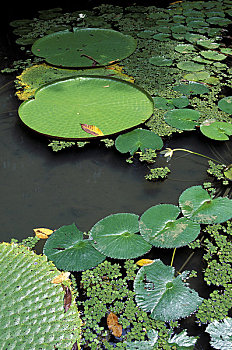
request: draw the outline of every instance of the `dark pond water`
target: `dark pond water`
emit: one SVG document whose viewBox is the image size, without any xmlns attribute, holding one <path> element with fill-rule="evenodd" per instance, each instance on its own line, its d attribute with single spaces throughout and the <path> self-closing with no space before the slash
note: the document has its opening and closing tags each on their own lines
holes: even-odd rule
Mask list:
<svg viewBox="0 0 232 350">
<path fill-rule="evenodd" d="M 207 174 L 208 161 L 203 158 L 180 152 L 176 153 L 168 164 L 172 172 L 165 181 L 149 182 L 144 177 L 149 171 L 148 166 L 135 160 L 134 164 L 125 163 L 127 156 L 121 154 L 113 148 L 107 148 L 100 142 L 88 145 L 83 148 L 74 148 L 61 151 L 56 153 L 51 150 L 46 139 L 30 131 L 20 123 L 17 113 L 17 109 L 20 103 L 15 96 L 15 90 L 13 82 L 14 75 L 0 74 L 0 200 L 1 214 L 0 237 L 1 241 L 8 241 L 13 237 L 20 240 L 33 234 L 33 228 L 40 227 L 57 228 L 61 226 L 75 222 L 80 230 L 87 231 L 99 220 L 112 213 L 129 212 L 141 215 L 147 208 L 160 203 L 168 203 L 177 204 L 179 196 L 187 187 L 200 184 L 211 180 Z M 207 142 L 199 133 L 195 132 L 176 136 L 165 140 L 165 146 L 172 148 L 185 148 L 215 158 L 221 156 L 227 163 L 231 162 L 229 149 L 230 143 Z M 1 61 L 14 59 L 15 47 L 7 35 L 1 38 Z M 178 270 L 190 253 L 189 249 L 181 248 L 175 258 L 175 266 Z M 184 268 L 198 270 L 201 275 L 201 264 L 202 253 L 194 255 L 189 264 Z M 182 326 L 191 329 L 191 334 L 200 334 L 201 330 L 194 323 L 191 317 L 182 321 Z M 203 284 L 201 276 L 191 285 L 198 291 L 201 296 L 206 296 L 208 291 Z M 156 251 L 156 257 L 162 256 L 164 263 L 169 264 L 171 254 L 168 250 Z M 208 342 L 208 336 L 203 334 L 197 349 L 211 349 Z M 166 160 L 162 157 L 158 157 L 156 166 L 167 166 Z"/>
</svg>

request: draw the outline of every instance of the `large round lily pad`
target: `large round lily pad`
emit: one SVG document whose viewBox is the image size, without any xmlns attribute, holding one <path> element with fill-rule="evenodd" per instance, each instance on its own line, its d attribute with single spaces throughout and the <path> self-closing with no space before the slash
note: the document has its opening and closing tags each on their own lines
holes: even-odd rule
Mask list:
<svg viewBox="0 0 232 350">
<path fill-rule="evenodd" d="M 192 221 L 182 217 L 182 218 L 177 219 L 181 210 L 177 206 L 170 204 L 161 204 L 152 207 L 147 210 L 141 217 L 140 222 L 140 230 L 141 234 L 146 241 L 157 247 L 167 248 L 171 248 L 180 247 L 186 245 L 192 241 L 197 237 L 200 232 L 200 225 Z"/>
<path fill-rule="evenodd" d="M 110 135 L 135 126 L 142 123 L 152 115 L 153 111 L 153 100 L 144 90 L 131 83 L 114 78 L 97 77 L 89 76 L 80 76 L 57 81 L 51 84 L 45 85 L 36 91 L 34 99 L 22 103 L 19 108 L 19 115 L 24 124 L 30 128 L 42 134 L 57 138 L 76 139 L 83 139 L 96 136 L 89 134 L 82 129 L 81 124 L 92 125 L 97 127 L 105 135 Z"/>
<path fill-rule="evenodd" d="M 90 239 L 83 239 L 83 234 L 78 229 L 75 224 L 63 226 L 55 231 L 48 239 L 45 244 L 44 249 L 44 253 L 48 258 L 48 259 L 53 261 L 57 268 L 64 270 L 71 271 L 80 271 L 88 269 L 94 267 L 103 261 L 107 257 L 102 254 L 93 247 Z"/>
<path fill-rule="evenodd" d="M 87 28 L 83 29 L 74 28 L 73 32 L 66 30 L 47 35 L 37 40 L 32 47 L 32 53 L 45 59 L 48 63 L 64 67 L 88 67 L 94 65 L 105 65 L 109 64 L 113 61 L 121 60 L 129 56 L 136 49 L 136 40 L 132 37 L 110 29 Z"/>
<path fill-rule="evenodd" d="M 149 251 L 152 247 L 149 243 L 145 241 L 139 233 L 139 227 L 138 216 L 134 214 L 128 213 L 119 213 L 110 215 L 104 218 L 95 224 L 90 231 L 90 235 L 94 243 L 94 247 L 102 253 L 110 257 L 118 259 L 129 259 L 137 257 L 143 255 Z"/>
<path fill-rule="evenodd" d="M 140 307 L 147 312 L 151 312 L 150 316 L 156 320 L 167 321 L 174 320 L 188 316 L 195 311 L 202 301 L 197 292 L 187 287 L 182 280 L 181 275 L 175 278 L 174 275 L 174 268 L 163 264 L 162 261 L 157 259 L 151 264 L 147 266 L 143 266 L 139 271 L 135 279 L 134 287 L 136 295 L 136 301 L 139 307 Z"/>
</svg>

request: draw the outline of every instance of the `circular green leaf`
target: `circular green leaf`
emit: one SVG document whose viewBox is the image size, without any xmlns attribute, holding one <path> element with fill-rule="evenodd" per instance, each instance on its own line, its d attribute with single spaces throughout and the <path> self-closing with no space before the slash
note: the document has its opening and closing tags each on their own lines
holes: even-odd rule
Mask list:
<svg viewBox="0 0 232 350">
<path fill-rule="evenodd" d="M 206 59 L 210 60 L 221 61 L 225 59 L 226 59 L 226 55 L 216 52 L 212 50 L 208 50 L 206 51 L 201 51 L 200 54 Z"/>
<path fill-rule="evenodd" d="M 190 53 L 196 51 L 195 47 L 191 44 L 179 44 L 175 47 L 175 51 L 179 52 L 180 53 Z"/>
<path fill-rule="evenodd" d="M 207 39 L 207 37 L 203 35 L 199 34 L 191 33 L 186 33 L 185 35 L 185 39 L 190 42 L 192 43 L 196 43 L 199 40 L 203 40 Z"/>
<path fill-rule="evenodd" d="M 172 59 L 167 58 L 160 56 L 154 56 L 149 59 L 149 61 L 150 63 L 156 66 L 168 66 L 172 65 Z"/>
<path fill-rule="evenodd" d="M 155 108 L 167 110 L 173 109 L 173 104 L 171 99 L 167 99 L 162 97 L 154 97 L 153 99 Z"/>
<path fill-rule="evenodd" d="M 154 262 L 147 266 L 143 266 L 137 273 L 134 284 L 134 288 L 136 295 L 136 302 L 140 308 L 141 308 L 146 312 L 151 312 L 150 316 L 155 320 L 168 321 L 174 320 L 188 316 L 196 310 L 203 300 L 201 299 L 195 291 L 187 287 L 183 282 L 180 275 L 175 278 L 174 275 L 174 268 L 163 264 L 160 260 L 154 260 Z"/>
<path fill-rule="evenodd" d="M 198 39 L 197 44 L 200 46 L 210 49 L 216 49 L 221 45 L 218 43 L 216 43 L 212 40 L 207 39 L 205 40 L 199 40 Z"/>
<path fill-rule="evenodd" d="M 137 129 L 125 134 L 119 135 L 115 141 L 115 146 L 118 151 L 122 153 L 126 153 L 129 152 L 132 156 L 139 148 L 143 153 L 147 147 L 155 150 L 157 149 L 161 149 L 163 146 L 163 142 L 160 136 L 157 135 L 153 132 L 149 130 L 141 129 Z"/>
<path fill-rule="evenodd" d="M 200 114 L 198 111 L 191 109 L 183 108 L 180 109 L 174 109 L 166 112 L 164 116 L 165 121 L 171 126 L 181 130 L 194 130 L 195 127 L 200 116 Z"/>
<path fill-rule="evenodd" d="M 219 16 L 215 16 L 217 17 L 213 17 L 206 19 L 207 22 L 211 24 L 221 26 L 223 27 L 229 25 L 231 22 L 231 20 L 227 18 L 223 18 Z"/>
<path fill-rule="evenodd" d="M 203 122 L 200 126 L 200 131 L 206 136 L 212 139 L 222 141 L 229 140 L 229 136 L 231 136 L 232 134 L 232 124 L 224 122 L 218 122 L 214 121 L 216 122 L 208 123 L 207 124 Z"/>
<path fill-rule="evenodd" d="M 143 238 L 154 246 L 158 247 L 167 248 L 171 248 L 180 247 L 186 245 L 192 241 L 197 237 L 200 232 L 200 225 L 189 220 L 185 218 L 181 218 L 176 220 L 180 212 L 179 208 L 171 204 L 159 204 L 161 205 L 154 206 L 150 208 L 141 216 L 140 223 L 140 231 Z"/>
<path fill-rule="evenodd" d="M 140 124 L 150 117 L 153 112 L 153 100 L 144 90 L 131 83 L 114 78 L 109 78 L 94 76 L 79 76 L 57 81 L 53 83 L 42 86 L 35 94 L 35 98 L 22 103 L 19 108 L 19 115 L 24 124 L 30 128 L 42 134 L 59 138 L 74 139 L 83 139 L 96 136 L 87 133 L 81 128 L 81 124 L 94 125 L 105 135 L 113 134 Z"/>
<path fill-rule="evenodd" d="M 229 113 L 227 114 L 232 114 L 232 96 L 228 96 L 223 98 L 218 102 L 218 107 L 224 112 Z"/>
<path fill-rule="evenodd" d="M 157 33 L 159 34 L 156 34 L 152 37 L 156 40 L 161 41 L 166 41 L 170 40 L 170 35 L 166 33 Z"/>
<path fill-rule="evenodd" d="M 204 65 L 202 64 L 196 63 L 192 61 L 185 61 L 177 63 L 177 67 L 182 70 L 191 71 L 195 72 L 198 71 L 204 70 Z"/>
<path fill-rule="evenodd" d="M 206 190 L 205 190 L 200 186 L 192 186 L 184 191 L 181 195 L 179 199 L 179 204 L 182 211 L 183 215 L 190 219 L 199 223 L 208 224 L 217 223 L 221 223 L 228 220 L 232 217 L 232 201 L 226 197 L 219 197 L 212 199 Z"/>
<path fill-rule="evenodd" d="M 174 106 L 178 108 L 183 108 L 188 106 L 189 104 L 189 99 L 185 96 L 180 96 L 182 97 L 174 98 L 171 100 Z"/>
<path fill-rule="evenodd" d="M 200 72 L 189 73 L 185 75 L 184 74 L 184 79 L 191 81 L 204 81 L 210 77 L 210 73 L 206 71 L 198 71 Z"/>
<path fill-rule="evenodd" d="M 90 239 L 83 239 L 83 235 L 77 228 L 74 223 L 71 225 L 63 226 L 55 231 L 47 240 L 44 246 L 43 252 L 48 258 L 48 259 L 53 261 L 57 268 L 68 271 L 81 271 L 89 269 L 96 266 L 104 260 L 106 256 L 102 254 L 93 247 Z"/>
<path fill-rule="evenodd" d="M 173 90 L 177 91 L 185 95 L 199 95 L 207 93 L 209 93 L 209 88 L 206 86 L 200 83 L 192 82 L 190 82 L 186 84 L 180 84 L 173 87 Z"/>
<path fill-rule="evenodd" d="M 110 215 L 104 218 L 95 224 L 90 230 L 90 234 L 93 239 L 94 243 L 94 247 L 102 253 L 112 258 L 121 259 L 129 259 L 137 257 L 143 255 L 149 251 L 152 246 L 144 240 L 140 234 L 138 234 L 139 228 L 138 216 L 134 214 L 126 213 L 119 213 Z"/>
<path fill-rule="evenodd" d="M 106 65 L 114 61 L 122 60 L 130 55 L 136 49 L 136 41 L 132 37 L 113 30 L 92 28 L 79 29 L 75 28 L 72 32 L 66 30 L 47 35 L 37 40 L 32 47 L 32 53 L 37 56 L 44 58 L 48 63 L 65 67 L 88 67 L 94 64 L 101 65 Z"/>
<path fill-rule="evenodd" d="M 223 173 L 224 173 L 225 177 L 230 180 L 232 180 L 232 165 L 228 165 L 230 166 L 227 166 Z"/>
</svg>

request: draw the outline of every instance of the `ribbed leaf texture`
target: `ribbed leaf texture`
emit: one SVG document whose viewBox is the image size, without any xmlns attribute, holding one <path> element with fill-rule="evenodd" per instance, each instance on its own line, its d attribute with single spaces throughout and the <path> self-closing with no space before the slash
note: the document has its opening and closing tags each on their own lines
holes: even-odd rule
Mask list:
<svg viewBox="0 0 232 350">
<path fill-rule="evenodd" d="M 64 291 L 61 284 L 56 285 L 51 282 L 53 278 L 60 274 L 53 264 L 48 262 L 46 257 L 37 255 L 22 245 L 5 243 L 0 243 L 0 267 L 1 275 L 0 279 L 1 283 L 0 296 L 1 303 L 0 326 L 0 346 L 1 350 L 31 350 L 72 349 L 74 342 L 79 343 L 80 337 L 80 320 L 77 308 L 74 302 L 74 296 L 70 308 L 64 313 Z"/>
</svg>

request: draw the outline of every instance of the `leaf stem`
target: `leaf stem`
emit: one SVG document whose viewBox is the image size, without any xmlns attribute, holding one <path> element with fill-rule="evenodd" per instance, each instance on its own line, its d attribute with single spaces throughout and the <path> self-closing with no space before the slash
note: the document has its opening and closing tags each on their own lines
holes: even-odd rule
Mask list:
<svg viewBox="0 0 232 350">
<path fill-rule="evenodd" d="M 176 248 L 174 248 L 172 257 L 170 266 L 174 265 L 173 264 L 174 259 L 176 251 Z"/>
<path fill-rule="evenodd" d="M 216 162 L 220 164 L 222 164 L 222 163 L 212 158 L 202 154 L 195 152 L 185 149 L 181 148 L 177 148 L 172 150 L 174 151 L 172 152 L 177 151 L 183 151 L 196 155 L 206 158 L 212 161 Z"/>
</svg>

